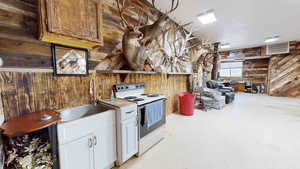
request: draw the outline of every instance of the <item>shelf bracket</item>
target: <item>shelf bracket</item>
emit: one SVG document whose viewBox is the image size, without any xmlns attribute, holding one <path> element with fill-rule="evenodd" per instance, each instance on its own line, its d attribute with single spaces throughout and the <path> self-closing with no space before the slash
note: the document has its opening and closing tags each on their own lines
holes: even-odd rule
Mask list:
<svg viewBox="0 0 300 169">
<path fill-rule="evenodd" d="M 125 82 L 126 79 L 128 75 L 127 73 L 120 73 L 119 76 L 122 83 Z"/>
</svg>

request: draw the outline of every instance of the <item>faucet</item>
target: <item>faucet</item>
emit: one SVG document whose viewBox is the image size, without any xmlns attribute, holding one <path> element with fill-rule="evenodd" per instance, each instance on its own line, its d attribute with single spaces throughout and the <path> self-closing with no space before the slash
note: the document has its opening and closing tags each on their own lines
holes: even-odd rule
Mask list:
<svg viewBox="0 0 300 169">
<path fill-rule="evenodd" d="M 100 100 L 99 99 L 95 99 L 93 104 L 95 105 L 93 106 L 98 106 L 96 105 L 100 104 Z"/>
</svg>

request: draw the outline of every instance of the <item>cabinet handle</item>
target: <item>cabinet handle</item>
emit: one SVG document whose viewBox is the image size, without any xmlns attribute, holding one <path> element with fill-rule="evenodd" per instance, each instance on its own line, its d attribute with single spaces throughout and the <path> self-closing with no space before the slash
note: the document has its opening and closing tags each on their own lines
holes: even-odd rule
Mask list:
<svg viewBox="0 0 300 169">
<path fill-rule="evenodd" d="M 96 145 L 97 145 L 97 137 L 95 135 L 93 138 L 93 144 Z"/>
<path fill-rule="evenodd" d="M 135 111 L 128 111 L 130 112 L 126 112 L 126 114 L 130 114 L 134 112 Z"/>
<path fill-rule="evenodd" d="M 89 148 L 92 148 L 93 144 L 92 138 L 89 138 L 88 140 L 88 144 Z"/>
</svg>

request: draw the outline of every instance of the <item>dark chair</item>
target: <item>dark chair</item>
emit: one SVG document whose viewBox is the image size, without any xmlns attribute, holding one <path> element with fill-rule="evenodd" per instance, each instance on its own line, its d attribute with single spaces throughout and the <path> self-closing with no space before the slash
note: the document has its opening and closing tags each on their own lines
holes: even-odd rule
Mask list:
<svg viewBox="0 0 300 169">
<path fill-rule="evenodd" d="M 234 89 L 231 87 L 226 87 L 221 83 L 217 83 L 219 82 L 211 80 L 206 82 L 207 88 L 218 90 L 220 93 L 221 91 L 222 96 L 225 96 L 225 103 L 228 104 L 234 101 L 235 97 Z"/>
</svg>

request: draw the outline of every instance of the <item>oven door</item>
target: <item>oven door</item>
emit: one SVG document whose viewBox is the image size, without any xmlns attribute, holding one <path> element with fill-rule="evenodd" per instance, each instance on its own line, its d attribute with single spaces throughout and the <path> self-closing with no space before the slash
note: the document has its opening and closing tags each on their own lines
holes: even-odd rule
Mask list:
<svg viewBox="0 0 300 169">
<path fill-rule="evenodd" d="M 138 106 L 139 125 L 139 131 L 140 139 L 142 138 L 156 129 L 162 126 L 166 123 L 166 99 L 162 99 L 151 102 L 152 103 L 160 101 L 163 101 L 162 106 L 162 110 L 163 110 L 161 119 L 155 123 L 150 126 L 148 126 L 147 113 L 146 105 L 151 103 L 149 103 L 142 105 Z"/>
</svg>

